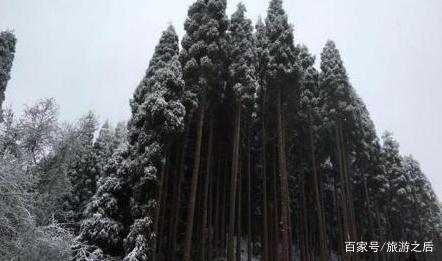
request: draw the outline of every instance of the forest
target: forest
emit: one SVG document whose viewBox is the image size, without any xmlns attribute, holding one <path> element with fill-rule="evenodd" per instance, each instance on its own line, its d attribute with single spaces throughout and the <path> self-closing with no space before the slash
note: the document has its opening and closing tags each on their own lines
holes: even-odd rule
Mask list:
<svg viewBox="0 0 442 261">
<path fill-rule="evenodd" d="M 20 115 L 2 105 L 14 58 L 17 39 L 12 31 L 1 32 L 0 40 L 0 261 L 165 261 L 259 260 L 268 261 L 325 261 L 329 260 L 362 261 L 440 260 L 442 241 L 442 206 L 426 176 L 413 156 L 401 154 L 398 143 L 389 131 L 379 137 L 365 105 L 351 84 L 336 44 L 329 39 L 317 59 L 306 46 L 295 41 L 293 26 L 289 22 L 281 0 L 270 0 L 265 18 L 253 23 L 246 15 L 246 7 L 241 3 L 230 17 L 226 14 L 226 0 L 197 0 L 189 7 L 184 25 L 185 35 L 180 40 L 173 26 L 167 26 L 160 37 L 143 78 L 135 88 L 130 103 L 131 117 L 125 122 L 99 124 L 97 115 L 91 111 L 72 123 L 59 120 L 59 106 L 53 98 L 41 98 L 35 104 L 26 106 Z M 391 251 L 348 252 L 346 242 L 376 242 L 381 246 L 386 242 L 433 243 L 432 252 L 399 251 L 400 244 L 394 244 Z"/>
</svg>

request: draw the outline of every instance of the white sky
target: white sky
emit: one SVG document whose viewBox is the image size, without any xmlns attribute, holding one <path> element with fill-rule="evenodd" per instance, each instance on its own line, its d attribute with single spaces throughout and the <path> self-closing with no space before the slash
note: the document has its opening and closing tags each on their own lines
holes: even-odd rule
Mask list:
<svg viewBox="0 0 442 261">
<path fill-rule="evenodd" d="M 13 29 L 18 39 L 16 57 L 6 95 L 6 105 L 20 111 L 24 104 L 31 104 L 41 97 L 55 97 L 60 106 L 62 119 L 73 120 L 91 109 L 99 115 L 101 120 L 109 119 L 115 121 L 128 119 L 130 113 L 128 101 L 143 75 L 161 31 L 171 22 L 176 26 L 178 33 L 182 36 L 184 20 L 187 14 L 187 7 L 194 1 L 188 0 L 23 0 L 0 0 L 0 30 Z M 297 43 L 305 43 L 317 57 L 328 38 L 334 40 L 339 48 L 352 83 L 367 105 L 379 133 L 386 129 L 392 131 L 399 142 L 403 154 L 413 154 L 419 161 L 432 182 L 438 195 L 442 200 L 442 162 L 442 134 L 442 0 L 285 0 L 284 4 L 291 23 L 295 25 L 295 38 Z M 259 14 L 265 16 L 268 0 L 243 0 L 249 11 L 247 15 L 255 21 Z M 232 13 L 238 1 L 230 0 L 228 6 L 228 15 Z"/>
</svg>

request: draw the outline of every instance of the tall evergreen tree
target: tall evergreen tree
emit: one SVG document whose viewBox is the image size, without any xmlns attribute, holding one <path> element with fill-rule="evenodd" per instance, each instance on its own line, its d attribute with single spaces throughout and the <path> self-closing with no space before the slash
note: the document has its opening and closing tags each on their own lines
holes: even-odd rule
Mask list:
<svg viewBox="0 0 442 261">
<path fill-rule="evenodd" d="M 309 155 L 308 157 L 311 164 L 311 174 L 313 177 L 313 183 L 314 199 L 317 217 L 317 221 L 316 225 L 318 229 L 319 246 L 320 260 L 325 261 L 328 255 L 327 250 L 327 244 L 324 205 L 322 194 L 323 187 L 322 180 L 319 173 L 319 163 L 317 155 L 320 152 L 317 150 L 318 134 L 318 130 L 320 126 L 321 118 L 322 114 L 320 109 L 319 98 L 319 73 L 314 67 L 315 58 L 309 52 L 306 46 L 300 46 L 299 48 L 298 61 L 303 70 L 302 81 L 301 79 L 299 99 L 300 103 L 298 115 L 297 114 L 300 127 L 298 131 L 300 138 L 308 137 L 309 142 L 298 141 L 297 144 L 307 143 L 306 152 L 301 155 Z"/>
<path fill-rule="evenodd" d="M 245 17 L 246 8 L 241 2 L 231 17 L 229 31 L 229 56 L 231 58 L 228 70 L 229 74 L 229 82 L 234 94 L 235 104 L 234 113 L 235 117 L 234 124 L 234 141 L 232 157 L 231 184 L 229 219 L 228 260 L 234 260 L 234 240 L 235 216 L 235 204 L 240 208 L 240 201 L 236 202 L 236 197 L 238 173 L 239 169 L 238 166 L 240 159 L 239 151 L 241 127 L 241 115 L 244 114 L 246 123 L 242 125 L 246 126 L 250 124 L 250 117 L 257 85 L 255 68 L 256 58 L 253 35 L 253 29 L 251 21 Z M 238 231 L 237 245 L 240 242 L 241 232 Z M 242 113 L 242 106 L 246 107 L 245 113 Z"/>
<path fill-rule="evenodd" d="M 288 22 L 287 16 L 282 6 L 282 0 L 272 0 L 269 5 L 266 20 L 266 29 L 268 54 L 266 68 L 266 75 L 268 91 L 276 101 L 276 119 L 278 159 L 278 165 L 280 190 L 281 212 L 280 225 L 282 240 L 282 253 L 281 260 L 287 261 L 290 257 L 290 240 L 289 229 L 290 215 L 288 178 L 286 149 L 285 130 L 285 124 L 284 105 L 283 97 L 293 90 L 291 90 L 299 77 L 300 70 L 296 61 L 297 55 L 297 51 L 294 45 L 293 28 Z"/>
<path fill-rule="evenodd" d="M 224 74 L 226 41 L 225 35 L 228 25 L 228 21 L 225 13 L 226 5 L 226 0 L 198 0 L 190 6 L 184 26 L 186 33 L 182 41 L 182 46 L 181 59 L 183 67 L 183 74 L 186 85 L 186 89 L 192 98 L 193 104 L 189 106 L 189 111 L 196 110 L 197 119 L 196 136 L 194 151 L 188 210 L 187 211 L 186 229 L 183 247 L 183 261 L 189 261 L 191 257 L 192 239 L 193 229 L 194 225 L 195 209 L 201 157 L 201 148 L 203 129 L 209 102 L 215 102 L 214 98 L 219 97 L 224 85 L 221 76 Z"/>
<path fill-rule="evenodd" d="M 71 223 L 74 227 L 77 230 L 83 217 L 83 212 L 87 204 L 94 194 L 96 190 L 97 174 L 95 154 L 93 148 L 93 144 L 94 134 L 97 129 L 97 120 L 95 114 L 90 112 L 81 118 L 75 131 L 76 138 L 72 141 L 76 143 L 73 157 L 69 164 L 67 172 L 68 177 L 72 186 L 72 190 L 66 201 L 65 209 L 67 212 L 67 221 Z"/>
<path fill-rule="evenodd" d="M 84 212 L 85 218 L 81 225 L 79 236 L 80 240 L 92 246 L 89 251 L 94 255 L 100 256 L 108 258 L 115 257 L 121 260 L 124 256 L 124 239 L 128 229 L 132 221 L 129 210 L 130 189 L 128 185 L 128 168 L 126 160 L 128 156 L 127 146 L 121 145 L 107 161 L 103 168 L 101 177 L 97 183 L 97 191 L 88 204 Z"/>
<path fill-rule="evenodd" d="M 407 225 L 410 229 L 411 238 L 416 238 L 423 242 L 432 240 L 440 244 L 442 219 L 439 200 L 435 194 L 428 179 L 421 169 L 419 162 L 410 155 L 402 157 L 402 166 L 404 174 L 407 178 L 407 184 L 406 188 L 412 204 L 408 210 L 413 209 L 407 212 L 411 215 Z M 405 209 L 401 213 L 407 213 L 406 206 L 401 206 Z"/>
<path fill-rule="evenodd" d="M 156 255 L 155 249 L 157 237 L 157 219 L 152 220 L 161 207 L 161 200 L 158 200 L 161 186 L 162 174 L 166 165 L 166 155 L 174 137 L 183 130 L 184 124 L 185 109 L 182 102 L 184 82 L 181 78 L 181 68 L 178 58 L 179 51 L 177 35 L 173 26 L 169 26 L 163 33 L 157 46 L 144 78 L 137 88 L 131 101 L 132 115 L 128 125 L 129 130 L 130 170 L 129 183 L 132 190 L 130 212 L 134 221 L 126 238 L 125 245 L 127 255 L 125 260 L 129 261 L 136 260 L 149 260 Z"/>
<path fill-rule="evenodd" d="M 94 151 L 96 159 L 96 170 L 97 176 L 97 181 L 101 175 L 107 160 L 111 157 L 113 153 L 114 145 L 113 138 L 114 140 L 114 134 L 111 126 L 110 125 L 109 121 L 105 121 L 101 127 L 98 135 L 94 143 Z"/>
<path fill-rule="evenodd" d="M 262 224 L 261 239 L 262 251 L 261 255 L 263 261 L 268 261 L 270 257 L 269 239 L 271 226 L 269 226 L 268 195 L 266 154 L 267 148 L 266 122 L 265 119 L 266 97 L 265 93 L 266 83 L 265 71 L 268 55 L 266 30 L 265 25 L 260 16 L 255 26 L 255 32 L 254 37 L 256 52 L 256 76 L 258 84 L 257 91 L 257 98 L 256 103 L 258 120 L 257 118 L 255 129 L 259 133 L 261 144 L 256 147 L 260 147 L 261 153 L 259 161 L 261 170 L 261 180 L 262 184 L 261 188 L 262 192 L 262 207 L 261 211 L 262 215 Z"/>
<path fill-rule="evenodd" d="M 2 104 L 5 99 L 5 92 L 7 84 L 10 78 L 10 73 L 15 54 L 16 39 L 13 33 L 9 31 L 5 31 L 0 33 L 0 123 L 2 120 Z"/>
<path fill-rule="evenodd" d="M 348 135 L 352 132 L 348 127 L 351 126 L 350 121 L 355 118 L 354 107 L 351 101 L 351 96 L 353 91 L 348 79 L 348 77 L 339 53 L 334 42 L 329 40 L 326 44 L 321 54 L 321 58 L 320 93 L 323 104 L 323 108 L 326 119 L 325 123 L 327 131 L 327 135 L 336 146 L 329 151 L 329 155 L 331 155 L 333 160 L 333 165 L 338 169 L 340 189 L 340 194 L 342 213 L 343 234 L 345 240 L 357 240 L 356 223 L 354 211 L 354 203 L 352 193 L 352 178 L 349 172 L 348 150 L 347 143 L 350 139 Z M 343 125 L 347 127 L 344 131 Z M 355 254 L 353 258 L 358 258 Z"/>
<path fill-rule="evenodd" d="M 389 207 L 387 213 L 389 237 L 403 240 L 405 239 L 404 230 L 405 227 L 403 221 L 401 208 L 402 204 L 407 205 L 408 192 L 405 190 L 407 179 L 402 167 L 402 158 L 399 151 L 399 143 L 393 139 L 391 132 L 385 132 L 382 137 L 383 141 L 382 152 L 382 156 L 384 164 L 386 176 L 388 181 L 388 192 L 387 194 L 389 203 Z"/>
</svg>

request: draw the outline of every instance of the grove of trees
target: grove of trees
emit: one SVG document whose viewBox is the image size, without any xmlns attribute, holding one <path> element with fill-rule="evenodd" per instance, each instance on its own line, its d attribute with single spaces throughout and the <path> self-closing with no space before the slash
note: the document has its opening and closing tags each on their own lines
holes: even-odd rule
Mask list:
<svg viewBox="0 0 442 261">
<path fill-rule="evenodd" d="M 317 62 L 306 46 L 295 41 L 293 26 L 289 22 L 281 0 L 270 0 L 265 19 L 259 19 L 255 25 L 246 16 L 246 7 L 241 3 L 229 18 L 226 13 L 226 0 L 196 0 L 189 8 L 184 24 L 185 34 L 180 42 L 173 26 L 169 25 L 161 35 L 145 74 L 130 100 L 131 118 L 114 126 L 108 120 L 99 126 L 97 115 L 90 111 L 74 123 L 61 122 L 58 117 L 58 106 L 54 99 L 41 99 L 18 116 L 2 105 L 14 57 L 16 40 L 13 32 L 2 32 L 0 39 L 0 260 L 156 261 L 226 260 L 301 261 L 352 260 L 399 261 L 409 257 L 407 253 L 347 253 L 344 242 L 424 242 L 431 241 L 434 245 L 434 253 L 417 253 L 418 260 L 438 260 L 442 243 L 442 206 L 416 160 L 411 155 L 401 155 L 398 143 L 389 131 L 379 138 L 365 105 L 351 84 L 336 44 L 330 40 L 326 42 Z"/>
</svg>

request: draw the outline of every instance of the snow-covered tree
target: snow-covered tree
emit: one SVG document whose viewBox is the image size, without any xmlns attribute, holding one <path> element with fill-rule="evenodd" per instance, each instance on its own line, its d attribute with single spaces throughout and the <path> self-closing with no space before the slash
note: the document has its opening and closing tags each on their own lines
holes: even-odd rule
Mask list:
<svg viewBox="0 0 442 261">
<path fill-rule="evenodd" d="M 14 114 L 11 109 L 6 109 L 3 114 L 3 122 L 0 122 L 0 156 L 7 154 L 11 154 L 18 157 L 20 153 L 20 148 L 18 142 L 20 135 L 19 127 Z"/>
<path fill-rule="evenodd" d="M 232 15 L 230 21 L 228 40 L 229 48 L 228 52 L 230 57 L 228 70 L 229 76 L 229 81 L 236 97 L 241 103 L 249 106 L 253 104 L 257 86 L 255 64 L 256 66 L 256 52 L 254 44 L 253 29 L 251 20 L 245 17 L 246 8 L 243 3 L 239 3 L 237 9 Z"/>
<path fill-rule="evenodd" d="M 339 190 L 334 190 L 333 195 L 340 199 L 335 206 L 340 211 L 336 218 L 337 224 L 342 224 L 342 227 L 336 233 L 346 240 L 356 240 L 358 237 L 358 224 L 356 220 L 355 203 L 355 198 L 353 197 L 354 181 L 357 176 L 355 171 L 352 169 L 353 155 L 355 151 L 353 131 L 358 127 L 354 120 L 359 116 L 356 112 L 358 111 L 357 97 L 349 80 L 338 49 L 333 41 L 328 40 L 321 53 L 319 95 L 319 102 L 321 105 L 323 123 L 320 130 L 323 141 L 322 149 L 324 154 L 322 157 L 325 162 L 330 162 L 332 168 L 331 179 L 335 182 L 339 184 Z M 342 243 L 338 243 L 338 247 L 342 247 Z"/>
<path fill-rule="evenodd" d="M 16 39 L 13 33 L 9 31 L 5 31 L 0 33 L 0 121 L 2 121 L 2 104 L 5 99 L 5 92 L 7 84 L 10 78 L 10 73 L 12 65 L 14 59 L 15 51 Z"/>
<path fill-rule="evenodd" d="M 407 179 L 402 169 L 402 159 L 399 150 L 399 143 L 395 140 L 390 132 L 385 132 L 382 137 L 383 142 L 382 149 L 382 157 L 385 169 L 386 177 L 388 181 L 388 193 L 387 191 L 389 205 L 388 206 L 387 216 L 388 220 L 388 229 L 391 238 L 396 238 L 400 239 L 404 238 L 403 231 L 404 226 L 402 217 L 401 206 L 407 203 L 408 195 L 407 190 L 406 192 Z"/>
<path fill-rule="evenodd" d="M 114 152 L 121 146 L 126 146 L 127 144 L 128 138 L 127 123 L 123 121 L 117 123 L 114 132 L 112 149 Z"/>
<path fill-rule="evenodd" d="M 101 127 L 98 135 L 93 145 L 94 147 L 95 158 L 96 162 L 96 166 L 97 180 L 102 175 L 102 171 L 107 160 L 112 156 L 114 147 L 114 135 L 112 127 L 109 122 L 110 121 L 105 121 Z"/>
<path fill-rule="evenodd" d="M 0 200 L 0 255 L 3 260 L 12 260 L 20 255 L 21 249 L 28 241 L 27 232 L 34 230 L 34 221 L 30 213 L 33 207 L 32 200 L 32 195 L 30 191 L 33 184 L 28 174 L 23 170 L 26 166 L 24 161 L 9 154 L 0 157 L 0 196 L 2 200 Z"/>
<path fill-rule="evenodd" d="M 230 22 L 228 38 L 229 50 L 229 62 L 228 71 L 230 88 L 232 89 L 234 98 L 234 140 L 233 144 L 234 148 L 234 152 L 232 156 L 232 171 L 230 200 L 228 252 L 229 259 L 233 261 L 234 253 L 235 209 L 235 205 L 240 203 L 236 197 L 237 187 L 237 183 L 240 157 L 239 153 L 241 125 L 248 126 L 250 122 L 257 85 L 255 66 L 256 62 L 256 55 L 254 46 L 253 29 L 251 20 L 245 17 L 246 7 L 241 3 L 239 3 L 236 11 L 232 14 Z M 241 123 L 242 107 L 247 108 L 243 118 L 246 124 Z M 241 236 L 241 232 L 238 232 L 238 236 Z"/>
<path fill-rule="evenodd" d="M 84 214 L 86 218 L 81 225 L 79 240 L 92 246 L 91 251 L 105 255 L 122 258 L 124 257 L 124 249 L 123 242 L 132 219 L 129 212 L 129 201 L 130 197 L 129 193 L 130 189 L 127 182 L 128 178 L 128 169 L 126 159 L 128 155 L 127 146 L 120 146 L 108 160 L 102 171 L 102 175 L 97 184 L 97 190 L 95 194 L 91 199 L 86 208 Z"/>
<path fill-rule="evenodd" d="M 51 145 L 55 143 L 56 134 L 58 130 L 58 105 L 56 104 L 54 99 L 41 99 L 31 106 L 25 108 L 23 117 L 21 117 L 19 122 L 20 140 L 21 140 L 20 145 L 30 156 L 30 160 L 35 164 L 41 160 L 51 149 Z"/>
<path fill-rule="evenodd" d="M 157 240 L 152 221 L 152 217 L 159 208 L 158 196 L 159 192 L 158 185 L 161 179 L 160 175 L 165 163 L 165 159 L 169 144 L 173 141 L 173 137 L 183 131 L 184 123 L 185 109 L 182 102 L 184 91 L 184 83 L 182 79 L 181 66 L 178 58 L 179 52 L 178 37 L 173 26 L 169 26 L 163 33 L 157 46 L 144 78 L 135 91 L 133 100 L 131 101 L 132 115 L 128 125 L 130 146 L 129 181 L 131 188 L 131 197 L 130 212 L 134 221 L 125 240 L 125 246 L 127 254 L 125 260 L 129 261 L 136 260 L 147 260 L 151 255 L 153 240 Z"/>
<path fill-rule="evenodd" d="M 10 110 L 6 110 L 5 119 L 0 125 L 0 138 L 1 142 L 0 159 L 0 210 L 0 260 L 40 260 L 44 261 L 55 260 L 68 261 L 72 258 L 71 246 L 74 242 L 74 237 L 71 232 L 53 220 L 62 216 L 61 206 L 61 198 L 70 192 L 70 184 L 63 167 L 68 160 L 63 157 L 61 152 L 67 143 L 64 137 L 65 132 L 60 132 L 57 117 L 57 106 L 52 99 L 39 100 L 35 105 L 26 108 L 23 115 L 15 119 Z"/>
<path fill-rule="evenodd" d="M 287 162 L 285 132 L 285 123 L 286 121 L 284 105 L 287 101 L 289 96 L 295 91 L 295 87 L 299 79 L 300 69 L 297 62 L 297 50 L 294 44 L 293 28 L 288 22 L 287 16 L 282 5 L 282 0 L 272 0 L 269 5 L 265 22 L 267 45 L 267 62 L 266 66 L 267 92 L 269 96 L 273 99 L 276 110 L 275 118 L 278 155 L 278 169 L 280 173 L 279 178 L 280 178 L 279 187 L 281 205 L 280 224 L 281 229 L 282 251 L 281 260 L 288 261 L 290 254 L 290 248 L 289 244 L 290 240 L 289 230 L 290 214 L 289 191 L 289 180 L 287 166 Z"/>
<path fill-rule="evenodd" d="M 256 55 L 256 67 L 255 69 L 257 73 L 257 77 L 259 84 L 259 89 L 265 87 L 265 81 L 266 67 L 268 55 L 268 51 L 267 44 L 268 41 L 266 33 L 266 28 L 263 22 L 261 17 L 259 17 L 256 23 L 255 28 L 254 39 L 254 43 Z"/>
<path fill-rule="evenodd" d="M 184 24 L 185 34 L 182 40 L 182 49 L 180 57 L 183 69 L 183 79 L 185 80 L 186 92 L 189 98 L 187 104 L 189 116 L 196 110 L 197 121 L 196 126 L 196 140 L 194 150 L 192 173 L 189 198 L 189 203 L 187 211 L 186 229 L 183 247 L 183 260 L 188 261 L 191 257 L 191 250 L 194 221 L 197 190 L 201 157 L 201 149 L 203 129 L 204 123 L 209 116 L 207 111 L 209 102 L 216 102 L 220 98 L 225 85 L 225 79 L 222 78 L 225 74 L 227 44 L 226 37 L 226 31 L 228 27 L 228 20 L 225 12 L 227 3 L 226 0 L 197 0 L 188 8 L 188 15 Z"/>
<path fill-rule="evenodd" d="M 407 237 L 425 241 L 437 240 L 441 235 L 442 216 L 439 201 L 432 188 L 431 184 L 426 176 L 422 171 L 418 162 L 410 155 L 402 157 L 402 169 L 406 178 L 406 184 L 405 189 L 407 193 L 409 205 L 402 205 L 402 213 L 409 216 L 403 220 L 406 222 L 406 232 L 409 233 Z"/>
<path fill-rule="evenodd" d="M 70 142 L 74 143 L 70 146 L 75 146 L 72 152 L 71 159 L 67 168 L 67 174 L 72 187 L 72 190 L 66 201 L 64 208 L 67 213 L 67 221 L 72 223 L 72 225 L 78 230 L 78 222 L 83 218 L 82 214 L 88 202 L 94 194 L 96 190 L 97 176 L 97 172 L 96 159 L 93 146 L 94 134 L 97 129 L 97 120 L 95 114 L 90 112 L 80 119 L 73 134 L 76 137 Z"/>
</svg>

